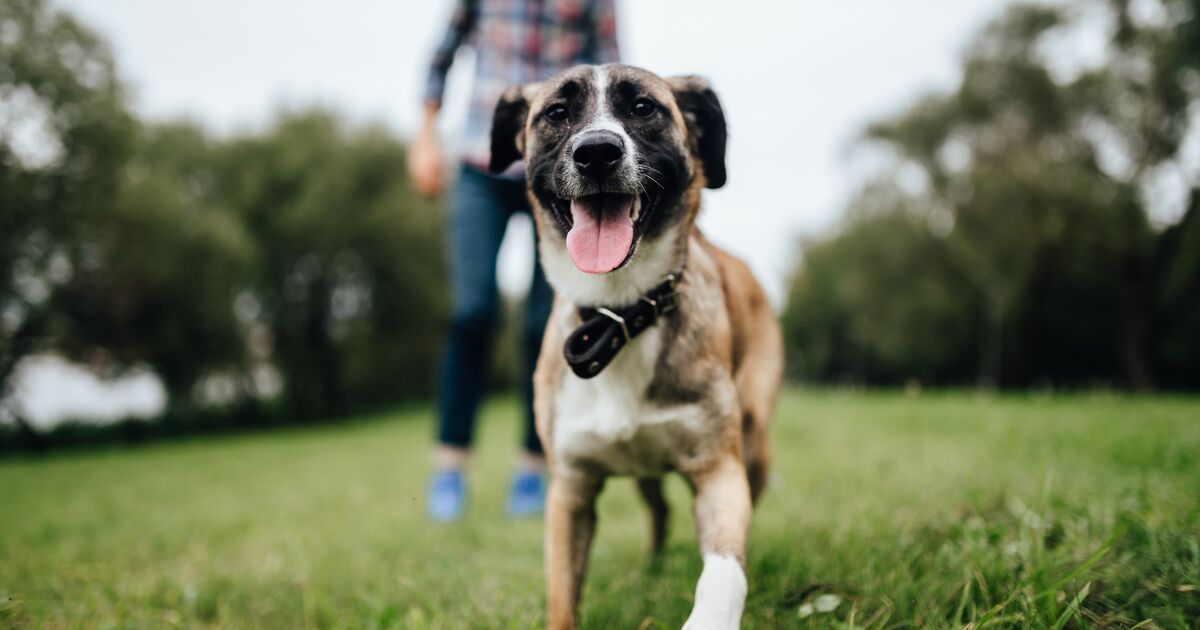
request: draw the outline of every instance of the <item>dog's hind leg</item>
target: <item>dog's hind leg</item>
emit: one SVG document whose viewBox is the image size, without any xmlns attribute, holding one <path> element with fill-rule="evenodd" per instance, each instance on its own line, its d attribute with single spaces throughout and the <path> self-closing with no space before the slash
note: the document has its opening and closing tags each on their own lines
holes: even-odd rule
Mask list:
<svg viewBox="0 0 1200 630">
<path fill-rule="evenodd" d="M 768 439 L 768 427 L 773 413 L 782 375 L 783 360 L 782 353 L 782 339 L 778 324 L 770 312 L 759 313 L 756 329 L 758 334 L 748 339 L 746 351 L 735 377 L 742 409 L 743 456 L 752 503 L 756 503 L 767 483 L 770 455 Z"/>
<path fill-rule="evenodd" d="M 710 249 L 722 261 L 721 270 L 726 304 L 730 317 L 734 354 L 734 378 L 739 400 L 743 443 L 742 453 L 752 501 L 756 502 L 766 484 L 769 466 L 768 429 L 781 381 L 783 368 L 782 331 L 769 300 L 749 269 L 743 262 L 710 245 Z"/>
<path fill-rule="evenodd" d="M 756 504 L 758 499 L 766 485 L 769 457 L 766 426 L 754 418 L 754 412 L 747 410 L 743 412 L 743 453 L 752 504 Z"/>
<path fill-rule="evenodd" d="M 669 508 L 662 491 L 662 479 L 658 477 L 643 477 L 636 480 L 639 492 L 650 512 L 650 534 L 649 541 L 651 553 L 656 554 L 662 550 L 666 540 Z"/>
</svg>

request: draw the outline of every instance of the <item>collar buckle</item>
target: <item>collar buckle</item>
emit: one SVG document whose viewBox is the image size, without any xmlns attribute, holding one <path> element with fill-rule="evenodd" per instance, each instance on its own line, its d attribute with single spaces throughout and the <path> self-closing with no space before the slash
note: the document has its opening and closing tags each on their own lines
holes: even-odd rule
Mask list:
<svg viewBox="0 0 1200 630">
<path fill-rule="evenodd" d="M 614 321 L 619 325 L 624 337 L 625 342 L 628 343 L 631 339 L 631 335 L 624 318 L 606 307 L 598 307 L 594 310 L 600 314 Z"/>
</svg>

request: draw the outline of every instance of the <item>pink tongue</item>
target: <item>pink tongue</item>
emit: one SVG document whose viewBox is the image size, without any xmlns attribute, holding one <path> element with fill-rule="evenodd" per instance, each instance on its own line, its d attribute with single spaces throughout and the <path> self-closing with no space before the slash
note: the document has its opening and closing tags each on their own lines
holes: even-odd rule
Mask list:
<svg viewBox="0 0 1200 630">
<path fill-rule="evenodd" d="M 571 200 L 573 223 L 566 240 L 568 251 L 577 268 L 587 273 L 594 274 L 606 273 L 615 269 L 626 259 L 633 241 L 633 227 L 630 222 L 633 195 L 603 194 Z"/>
</svg>

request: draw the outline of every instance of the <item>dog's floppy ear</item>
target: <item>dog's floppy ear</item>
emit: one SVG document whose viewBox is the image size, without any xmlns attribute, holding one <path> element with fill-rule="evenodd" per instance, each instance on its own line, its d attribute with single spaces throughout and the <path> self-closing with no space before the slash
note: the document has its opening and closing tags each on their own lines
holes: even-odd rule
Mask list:
<svg viewBox="0 0 1200 630">
<path fill-rule="evenodd" d="M 497 103 L 493 115 L 491 134 L 491 151 L 489 163 L 489 170 L 494 173 L 501 173 L 522 157 L 525 146 L 525 125 L 528 114 L 529 104 L 525 88 L 517 85 L 506 90 Z"/>
<path fill-rule="evenodd" d="M 705 79 L 695 76 L 670 77 L 667 81 L 673 92 L 677 105 L 682 113 L 702 164 L 707 187 L 713 189 L 722 187 L 726 181 L 725 155 L 727 136 L 727 130 L 723 110 L 716 94 Z"/>
</svg>

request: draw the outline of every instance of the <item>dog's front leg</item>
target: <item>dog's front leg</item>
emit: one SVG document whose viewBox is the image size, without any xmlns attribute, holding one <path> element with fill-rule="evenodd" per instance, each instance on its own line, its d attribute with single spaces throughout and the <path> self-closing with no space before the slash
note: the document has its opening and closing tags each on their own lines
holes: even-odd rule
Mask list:
<svg viewBox="0 0 1200 630">
<path fill-rule="evenodd" d="M 548 602 L 547 629 L 575 629 L 578 603 L 586 569 L 589 550 L 595 526 L 595 500 L 603 484 L 603 479 L 579 474 L 556 474 L 552 478 L 547 497 L 545 555 Z"/>
<path fill-rule="evenodd" d="M 751 511 L 750 494 L 744 467 L 740 458 L 730 454 L 708 469 L 689 476 L 696 493 L 694 507 L 696 527 L 704 562 L 704 568 L 697 584 L 693 609 L 684 626 L 684 630 L 736 630 L 739 626 L 747 591 L 747 581 L 743 570 L 745 542 Z"/>
</svg>

